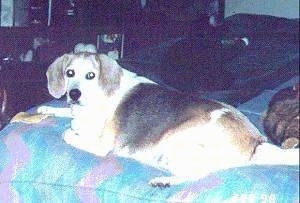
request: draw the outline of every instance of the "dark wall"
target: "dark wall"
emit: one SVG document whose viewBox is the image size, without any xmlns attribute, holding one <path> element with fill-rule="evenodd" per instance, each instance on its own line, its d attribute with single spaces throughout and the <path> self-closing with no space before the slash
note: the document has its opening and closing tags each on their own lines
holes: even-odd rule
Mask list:
<svg viewBox="0 0 300 203">
<path fill-rule="evenodd" d="M 19 52 L 21 47 L 27 47 L 31 40 L 38 35 L 45 35 L 52 40 L 58 41 L 61 46 L 71 47 L 77 42 L 93 43 L 96 44 L 98 34 L 109 33 L 120 33 L 125 34 L 125 43 L 124 51 L 125 55 L 134 53 L 136 51 L 145 47 L 153 46 L 167 39 L 177 37 L 185 37 L 189 35 L 203 36 L 207 35 L 211 35 L 215 33 L 215 27 L 210 24 L 210 17 L 215 15 L 219 17 L 222 16 L 223 0 L 212 0 L 198 1 L 194 0 L 188 1 L 170 1 L 148 0 L 146 6 L 142 8 L 139 0 L 117 0 L 113 1 L 109 0 L 52 0 L 51 26 L 47 26 L 48 12 L 48 0 L 30 0 L 30 22 L 36 20 L 42 23 L 32 23 L 18 31 L 18 29 L 12 28 L 8 31 L 0 31 L 0 35 L 5 37 L 0 39 L 0 44 L 6 44 L 1 48 L 6 52 L 8 48 Z M 12 31 L 13 35 L 9 36 L 10 31 Z M 8 33 L 6 38 L 5 33 Z"/>
</svg>

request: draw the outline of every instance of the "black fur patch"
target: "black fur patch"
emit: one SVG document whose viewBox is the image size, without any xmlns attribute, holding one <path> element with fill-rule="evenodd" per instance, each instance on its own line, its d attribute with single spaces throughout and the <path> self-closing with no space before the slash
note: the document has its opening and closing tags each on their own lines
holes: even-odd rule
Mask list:
<svg viewBox="0 0 300 203">
<path fill-rule="evenodd" d="M 222 108 L 221 104 L 211 101 L 198 98 L 191 95 L 184 94 L 173 90 L 165 89 L 155 84 L 139 84 L 126 96 L 116 110 L 115 122 L 120 133 L 118 141 L 119 141 L 121 147 L 128 146 L 131 152 L 133 152 L 137 149 L 152 145 L 158 142 L 167 131 L 195 117 L 200 116 L 204 121 L 209 119 L 209 113 L 213 110 Z"/>
</svg>

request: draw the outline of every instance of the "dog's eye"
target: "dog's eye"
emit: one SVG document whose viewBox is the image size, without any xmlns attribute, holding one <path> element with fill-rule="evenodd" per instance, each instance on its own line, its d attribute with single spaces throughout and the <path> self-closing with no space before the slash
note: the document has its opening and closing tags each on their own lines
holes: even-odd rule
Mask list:
<svg viewBox="0 0 300 203">
<path fill-rule="evenodd" d="M 86 79 L 90 80 L 94 78 L 95 77 L 95 73 L 94 72 L 90 72 L 86 74 Z"/>
<path fill-rule="evenodd" d="M 70 69 L 66 71 L 67 78 L 68 77 L 74 77 L 75 73 L 75 71 Z"/>
</svg>

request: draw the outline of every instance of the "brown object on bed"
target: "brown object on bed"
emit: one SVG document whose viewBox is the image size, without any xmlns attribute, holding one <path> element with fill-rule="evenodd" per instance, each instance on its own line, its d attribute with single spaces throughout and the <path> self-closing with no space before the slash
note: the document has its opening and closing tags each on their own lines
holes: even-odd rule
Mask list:
<svg viewBox="0 0 300 203">
<path fill-rule="evenodd" d="M 25 112 L 21 112 L 17 114 L 11 119 L 11 122 L 21 122 L 29 124 L 34 123 L 38 123 L 50 116 L 52 115 L 48 114 L 30 114 Z"/>
<path fill-rule="evenodd" d="M 299 148 L 299 84 L 297 84 L 293 87 L 289 87 L 282 90 L 275 94 L 272 98 L 267 111 L 263 119 L 263 123 L 264 129 L 266 134 L 273 143 L 284 148 Z"/>
</svg>

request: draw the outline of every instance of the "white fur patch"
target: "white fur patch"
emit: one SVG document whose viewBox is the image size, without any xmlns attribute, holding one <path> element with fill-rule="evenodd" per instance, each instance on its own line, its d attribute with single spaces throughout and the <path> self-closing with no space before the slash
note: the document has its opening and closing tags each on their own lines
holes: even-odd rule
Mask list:
<svg viewBox="0 0 300 203">
<path fill-rule="evenodd" d="M 230 109 L 226 108 L 220 108 L 222 109 L 218 109 L 211 112 L 210 117 L 211 118 L 210 122 L 215 122 L 219 119 L 224 115 L 231 111 Z"/>
</svg>

